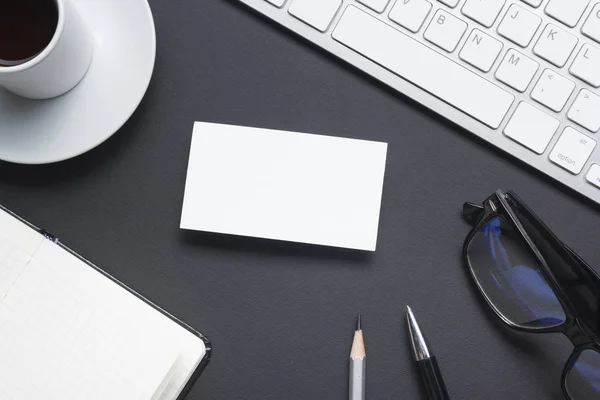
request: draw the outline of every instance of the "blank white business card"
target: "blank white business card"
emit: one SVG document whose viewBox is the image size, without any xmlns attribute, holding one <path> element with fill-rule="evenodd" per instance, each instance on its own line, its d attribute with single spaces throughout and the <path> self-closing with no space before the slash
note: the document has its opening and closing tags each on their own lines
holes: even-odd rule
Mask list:
<svg viewBox="0 0 600 400">
<path fill-rule="evenodd" d="M 227 125 L 197 122 L 194 127 L 182 213 L 181 228 L 185 229 L 279 240 L 362 250 L 375 251 L 376 245 L 387 150 L 386 143 Z"/>
</svg>

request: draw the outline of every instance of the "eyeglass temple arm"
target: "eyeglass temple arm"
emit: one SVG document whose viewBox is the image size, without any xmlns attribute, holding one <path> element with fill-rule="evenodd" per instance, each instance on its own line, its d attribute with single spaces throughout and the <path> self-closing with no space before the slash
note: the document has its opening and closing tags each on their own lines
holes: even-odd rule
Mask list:
<svg viewBox="0 0 600 400">
<path fill-rule="evenodd" d="M 478 225 L 476 224 L 479 223 L 485 212 L 484 206 L 477 204 L 468 202 L 463 204 L 463 219 L 472 226 Z M 590 274 L 595 277 L 597 281 L 600 281 L 600 275 L 594 270 L 574 251 L 567 245 L 562 242 L 563 241 L 558 240 L 558 242 L 570 255 L 574 261 L 578 263 L 580 267 Z M 574 281 L 569 283 L 576 284 L 579 282 Z M 539 225 L 536 229 L 540 229 Z"/>
</svg>

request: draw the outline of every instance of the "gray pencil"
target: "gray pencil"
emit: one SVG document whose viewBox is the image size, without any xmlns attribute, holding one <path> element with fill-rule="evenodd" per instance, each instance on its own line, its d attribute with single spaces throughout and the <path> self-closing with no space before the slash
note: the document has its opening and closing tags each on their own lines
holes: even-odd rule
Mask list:
<svg viewBox="0 0 600 400">
<path fill-rule="evenodd" d="M 366 362 L 366 354 L 360 314 L 359 313 L 357 321 L 357 328 L 355 332 L 350 357 L 349 390 L 349 400 L 365 400 L 365 394 Z"/>
</svg>

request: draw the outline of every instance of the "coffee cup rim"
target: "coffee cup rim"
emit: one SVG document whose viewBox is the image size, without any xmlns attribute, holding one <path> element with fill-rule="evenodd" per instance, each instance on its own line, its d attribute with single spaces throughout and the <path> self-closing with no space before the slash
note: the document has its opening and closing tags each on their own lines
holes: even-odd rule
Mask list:
<svg viewBox="0 0 600 400">
<path fill-rule="evenodd" d="M 24 71 L 32 68 L 40 63 L 54 50 L 58 43 L 63 32 L 65 23 L 65 9 L 64 0 L 52 0 L 56 3 L 58 11 L 58 20 L 55 32 L 49 44 L 45 48 L 44 50 L 31 59 L 24 63 L 13 66 L 0 66 L 0 75 L 5 74 Z"/>
</svg>

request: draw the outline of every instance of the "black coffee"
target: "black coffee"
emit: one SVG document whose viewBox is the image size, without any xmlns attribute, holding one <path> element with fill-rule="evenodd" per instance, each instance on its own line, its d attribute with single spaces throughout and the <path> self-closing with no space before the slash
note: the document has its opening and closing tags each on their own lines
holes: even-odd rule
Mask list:
<svg viewBox="0 0 600 400">
<path fill-rule="evenodd" d="M 58 22 L 58 7 L 55 0 L 0 0 L 0 66 L 15 66 L 26 62 L 33 58 L 43 51 L 51 41 L 55 33 Z"/>
</svg>

